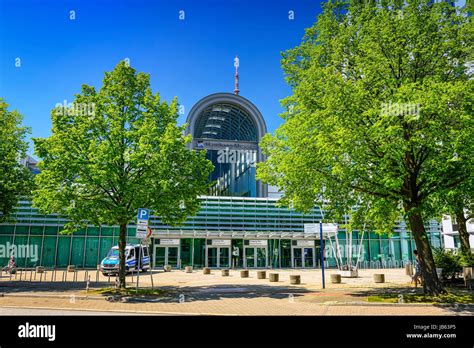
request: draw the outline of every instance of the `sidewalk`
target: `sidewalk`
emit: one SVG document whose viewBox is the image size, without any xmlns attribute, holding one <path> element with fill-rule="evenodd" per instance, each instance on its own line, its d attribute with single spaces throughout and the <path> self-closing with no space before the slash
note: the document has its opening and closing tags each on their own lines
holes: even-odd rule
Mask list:
<svg viewBox="0 0 474 348">
<path fill-rule="evenodd" d="M 400 293 L 415 291 L 408 283 L 409 277 L 405 275 L 403 269 L 385 269 L 381 270 L 361 270 L 358 278 L 343 278 L 343 284 L 329 284 L 329 271 L 326 276 L 326 290 L 321 287 L 321 272 L 317 270 L 267 270 L 267 277 L 270 272 L 280 273 L 280 282 L 272 283 L 267 279 L 257 279 L 255 270 L 251 270 L 249 278 L 240 278 L 240 271 L 230 271 L 230 277 L 222 277 L 220 271 L 214 269 L 211 275 L 203 275 L 201 271 L 186 273 L 182 271 L 164 272 L 154 272 L 153 277 L 154 287 L 165 291 L 164 295 L 151 299 L 141 299 L 130 302 L 108 302 L 106 297 L 93 292 L 85 293 L 85 282 L 38 282 L 0 281 L 0 293 L 5 294 L 0 299 L 0 316 L 3 308 L 20 308 L 53 309 L 61 311 L 102 311 L 111 312 L 144 313 L 190 315 L 474 315 L 474 306 L 451 306 L 416 304 L 384 304 L 367 302 L 367 296 L 380 291 Z M 387 283 L 377 284 L 373 283 L 372 278 L 373 273 L 385 273 Z M 143 273 L 140 277 L 140 287 L 151 287 L 151 276 Z M 288 277 L 292 274 L 301 274 L 302 285 L 290 285 Z M 102 287 L 113 286 L 113 281 L 109 285 L 104 278 L 99 284 L 91 283 L 93 287 Z M 132 278 L 127 276 L 128 286 L 133 287 Z M 84 275 L 79 273 L 77 277 Z"/>
</svg>

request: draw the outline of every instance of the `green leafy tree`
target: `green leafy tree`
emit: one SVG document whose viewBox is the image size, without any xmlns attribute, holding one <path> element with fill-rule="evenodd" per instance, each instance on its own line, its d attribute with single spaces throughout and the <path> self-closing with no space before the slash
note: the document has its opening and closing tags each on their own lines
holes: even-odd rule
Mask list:
<svg viewBox="0 0 474 348">
<path fill-rule="evenodd" d="M 283 54 L 282 65 L 293 93 L 281 102 L 288 111 L 283 114 L 284 122 L 274 133 L 263 138 L 260 145 L 267 158 L 266 162 L 258 165 L 258 177 L 279 187 L 284 193 L 283 202 L 290 203 L 297 209 L 306 210 L 321 202 L 332 211 L 350 211 L 352 226 L 369 226 L 379 233 L 391 232 L 395 223 L 403 216 L 407 219 L 420 256 L 425 293 L 434 295 L 444 291 L 437 276 L 431 248 L 424 225 L 425 219 L 432 216 L 431 197 L 439 192 L 457 187 L 471 175 L 465 161 L 473 154 L 472 116 L 473 81 L 468 78 L 465 64 L 473 60 L 472 47 L 473 29 L 470 17 L 445 3 L 430 4 L 428 0 L 391 1 L 328 1 L 316 23 L 308 29 L 301 45 Z"/>
<path fill-rule="evenodd" d="M 434 206 L 434 210 L 440 210 L 440 214 L 447 214 L 454 218 L 458 226 L 459 238 L 460 238 L 461 250 L 464 253 L 471 253 L 471 247 L 469 239 L 469 233 L 467 230 L 467 223 L 470 219 L 474 218 L 473 214 L 474 208 L 474 167 L 471 166 L 470 174 L 470 178 L 457 187 L 440 193 L 440 202 Z"/>
<path fill-rule="evenodd" d="M 26 135 L 29 133 L 29 129 L 21 125 L 22 121 L 22 116 L 16 111 L 8 111 L 8 105 L 0 97 L 0 222 L 10 218 L 13 210 L 17 204 L 20 197 L 27 194 L 31 186 L 31 175 L 28 169 L 19 162 L 25 158 L 28 145 L 25 140 Z"/>
<path fill-rule="evenodd" d="M 110 72 L 105 73 L 103 85 L 98 92 L 92 87 L 83 84 L 81 93 L 76 95 L 72 107 L 57 107 L 52 110 L 52 135 L 48 138 L 34 138 L 36 152 L 41 159 L 38 165 L 42 171 L 36 178 L 37 187 L 34 192 L 33 202 L 42 212 L 64 214 L 72 221 L 65 226 L 65 232 L 71 232 L 90 223 L 97 225 L 120 225 L 119 246 L 120 268 L 119 274 L 120 287 L 125 289 L 125 261 L 126 227 L 136 216 L 138 207 L 148 208 L 165 223 L 177 224 L 185 220 L 188 215 L 196 213 L 199 207 L 198 195 L 206 193 L 208 188 L 208 176 L 213 166 L 205 157 L 205 152 L 196 152 L 186 148 L 191 136 L 184 136 L 184 126 L 177 126 L 177 102 L 176 98 L 169 104 L 161 102 L 159 94 L 151 94 L 149 74 L 139 73 L 122 61 Z"/>
</svg>

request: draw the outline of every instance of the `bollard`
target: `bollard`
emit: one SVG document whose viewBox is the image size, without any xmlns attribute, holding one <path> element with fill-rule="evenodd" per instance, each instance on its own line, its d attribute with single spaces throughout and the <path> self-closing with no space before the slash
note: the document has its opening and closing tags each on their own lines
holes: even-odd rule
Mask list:
<svg viewBox="0 0 474 348">
<path fill-rule="evenodd" d="M 249 276 L 249 271 L 247 270 L 241 270 L 240 273 L 241 278 L 248 278 Z"/>
<path fill-rule="evenodd" d="M 290 275 L 290 284 L 297 285 L 297 284 L 301 284 L 301 279 L 300 275 Z"/>
<path fill-rule="evenodd" d="M 266 279 L 266 271 L 257 271 L 257 278 L 260 279 Z"/>
<path fill-rule="evenodd" d="M 203 274 L 207 275 L 211 274 L 211 272 L 210 268 L 206 267 L 204 268 L 203 269 Z"/>
<path fill-rule="evenodd" d="M 185 269 L 185 273 L 192 273 L 193 269 L 193 267 L 191 266 L 186 266 Z"/>
<path fill-rule="evenodd" d="M 385 282 L 385 278 L 384 274 L 373 274 L 373 279 L 375 283 L 383 283 Z"/>
<path fill-rule="evenodd" d="M 331 283 L 336 284 L 342 283 L 341 282 L 341 275 L 339 274 L 332 274 L 330 275 L 331 281 Z"/>
<path fill-rule="evenodd" d="M 272 282 L 278 282 L 279 280 L 279 274 L 277 273 L 270 273 L 269 276 L 269 281 Z"/>
<path fill-rule="evenodd" d="M 86 286 L 86 294 L 89 290 L 90 284 L 90 275 L 87 279 Z"/>
<path fill-rule="evenodd" d="M 227 269 L 223 269 L 221 272 L 222 276 L 229 276 L 229 270 Z"/>
<path fill-rule="evenodd" d="M 97 270 L 96 273 L 96 283 L 99 283 L 99 270 Z"/>
<path fill-rule="evenodd" d="M 85 271 L 84 280 L 85 282 L 89 280 L 90 282 L 90 277 L 88 277 L 88 271 L 87 270 Z"/>
</svg>

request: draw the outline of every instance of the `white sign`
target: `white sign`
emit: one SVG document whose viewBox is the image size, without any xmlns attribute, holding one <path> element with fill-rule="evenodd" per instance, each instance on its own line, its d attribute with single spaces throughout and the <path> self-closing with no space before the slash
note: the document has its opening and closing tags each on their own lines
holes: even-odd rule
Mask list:
<svg viewBox="0 0 474 348">
<path fill-rule="evenodd" d="M 142 239 L 146 239 L 148 230 L 146 225 L 144 228 L 137 226 L 136 233 L 136 238 Z"/>
<path fill-rule="evenodd" d="M 304 233 L 313 234 L 315 234 L 320 232 L 319 227 L 320 229 L 320 225 L 317 223 L 308 223 L 304 224 Z"/>
<path fill-rule="evenodd" d="M 297 246 L 304 247 L 310 247 L 315 245 L 315 241 L 313 240 L 297 240 Z"/>
<path fill-rule="evenodd" d="M 160 246 L 170 246 L 175 245 L 179 246 L 180 244 L 180 239 L 160 239 Z"/>
<path fill-rule="evenodd" d="M 249 240 L 249 246 L 267 246 L 268 244 L 267 245 L 267 240 Z"/>
<path fill-rule="evenodd" d="M 231 244 L 231 240 L 217 239 L 213 239 L 211 243 L 211 245 L 216 246 L 230 246 Z"/>
<path fill-rule="evenodd" d="M 337 234 L 338 230 L 338 227 L 336 223 L 323 223 L 322 225 L 323 230 L 323 234 Z"/>
</svg>

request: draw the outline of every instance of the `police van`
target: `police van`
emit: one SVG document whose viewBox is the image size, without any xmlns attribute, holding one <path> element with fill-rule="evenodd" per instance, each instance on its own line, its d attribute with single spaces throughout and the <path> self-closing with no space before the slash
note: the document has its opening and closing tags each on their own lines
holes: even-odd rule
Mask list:
<svg viewBox="0 0 474 348">
<path fill-rule="evenodd" d="M 125 248 L 125 263 L 126 273 L 138 270 L 146 272 L 150 269 L 150 254 L 148 245 L 132 244 L 127 244 Z M 111 275 L 118 274 L 119 270 L 119 265 L 120 261 L 119 256 L 119 247 L 114 245 L 110 250 L 105 258 L 101 261 L 100 266 L 100 271 L 105 275 Z M 139 262 L 138 260 L 139 256 L 140 258 Z"/>
</svg>

